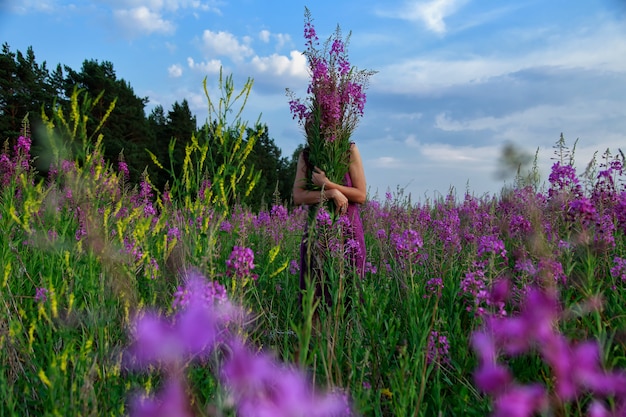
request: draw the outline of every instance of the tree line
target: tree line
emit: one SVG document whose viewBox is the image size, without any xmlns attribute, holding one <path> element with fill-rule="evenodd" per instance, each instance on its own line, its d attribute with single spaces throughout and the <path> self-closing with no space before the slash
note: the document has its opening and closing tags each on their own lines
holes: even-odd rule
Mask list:
<svg viewBox="0 0 626 417">
<path fill-rule="evenodd" d="M 0 139 L 9 147 L 19 138 L 25 117 L 29 122 L 34 155 L 39 162 L 37 169 L 44 176 L 50 167 L 45 165 L 48 140 L 44 132 L 42 114 L 50 114 L 60 107 L 65 111 L 71 111 L 70 97 L 76 89 L 96 99 L 87 124 L 95 128 L 102 120 L 106 120 L 99 131 L 103 136 L 105 161 L 115 165 L 122 157 L 128 166 L 131 184 L 137 184 L 146 173 L 155 187 L 163 191 L 173 179 L 168 171 L 160 168 L 153 161 L 150 153 L 174 172 L 182 166 L 185 155 L 185 148 L 193 136 L 202 137 L 211 144 L 207 122 L 199 126 L 186 99 L 175 102 L 169 111 L 157 104 L 147 116 L 146 107 L 150 98 L 137 96 L 129 82 L 116 76 L 113 64 L 109 61 L 85 60 L 79 72 L 59 63 L 54 70 L 49 70 L 45 61 L 38 64 L 32 46 L 24 53 L 20 51 L 13 52 L 8 44 L 4 42 L 0 56 Z M 250 194 L 240 203 L 253 210 L 263 209 L 277 201 L 290 206 L 293 181 L 299 149 L 290 157 L 283 157 L 280 149 L 270 136 L 268 126 L 260 122 L 247 128 L 247 138 L 261 130 L 247 161 L 247 167 L 262 171 L 262 175 Z M 113 102 L 113 110 L 108 114 Z"/>
</svg>

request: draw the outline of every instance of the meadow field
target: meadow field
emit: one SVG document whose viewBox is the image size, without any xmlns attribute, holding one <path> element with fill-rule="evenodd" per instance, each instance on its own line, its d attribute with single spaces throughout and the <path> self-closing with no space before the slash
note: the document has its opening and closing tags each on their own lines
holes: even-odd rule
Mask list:
<svg viewBox="0 0 626 417">
<path fill-rule="evenodd" d="M 308 291 L 300 304 L 298 261 L 300 240 L 307 217 L 306 208 L 289 206 L 278 197 L 257 213 L 237 204 L 237 185 L 246 181 L 238 164 L 246 155 L 246 144 L 220 124 L 218 131 L 233 158 L 208 176 L 201 142 L 195 141 L 188 148 L 185 169 L 171 189 L 155 190 L 147 177 L 134 187 L 127 182 L 124 161 L 107 165 L 102 157 L 102 136 L 89 141 L 78 106 L 74 113 L 47 120 L 51 137 L 63 129 L 71 140 L 51 143 L 51 168 L 44 179 L 36 175 L 27 130 L 0 154 L 0 392 L 2 416 L 495 416 L 626 416 L 626 235 L 626 195 L 623 154 L 605 152 L 582 174 L 573 169 L 574 151 L 559 141 L 555 146 L 553 171 L 540 184 L 512 186 L 495 196 L 450 193 L 437 199 L 415 202 L 400 190 L 369 198 L 361 208 L 367 244 L 367 270 L 364 279 L 356 278 L 343 263 L 348 244 L 335 235 L 327 277 L 334 298 L 331 307 L 319 306 Z M 318 221 L 331 218 L 322 210 Z"/>
</svg>

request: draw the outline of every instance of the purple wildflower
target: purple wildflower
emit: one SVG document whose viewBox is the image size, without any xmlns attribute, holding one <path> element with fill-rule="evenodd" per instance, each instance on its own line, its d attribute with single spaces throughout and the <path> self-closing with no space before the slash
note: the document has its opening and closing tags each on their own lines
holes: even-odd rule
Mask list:
<svg viewBox="0 0 626 417">
<path fill-rule="evenodd" d="M 618 257 L 614 257 L 613 261 L 615 265 L 611 268 L 610 272 L 612 277 L 621 279 L 622 281 L 626 281 L 626 259 L 624 258 Z"/>
<path fill-rule="evenodd" d="M 428 341 L 427 355 L 427 359 L 428 363 L 448 364 L 450 360 L 449 353 L 449 348 L 450 348 L 448 340 L 446 336 L 436 331 L 431 331 Z"/>
<path fill-rule="evenodd" d="M 493 235 L 489 235 L 485 236 L 480 236 L 478 240 L 478 245 L 477 254 L 479 258 L 486 254 L 490 254 L 499 255 L 503 260 L 507 260 L 507 252 L 505 248 L 504 242 L 498 237 Z"/>
<path fill-rule="evenodd" d="M 227 269 L 227 274 L 230 276 L 242 279 L 247 278 L 257 279 L 257 275 L 252 273 L 252 271 L 255 267 L 254 262 L 254 252 L 250 248 L 235 246 L 234 247 L 226 263 Z"/>
<path fill-rule="evenodd" d="M 294 275 L 298 274 L 300 270 L 300 266 L 297 260 L 291 260 L 289 266 L 289 270 L 290 274 Z"/>
<path fill-rule="evenodd" d="M 131 404 L 130 417 L 168 417 L 172 416 L 183 417 L 193 417 L 194 415 L 189 409 L 189 401 L 186 394 L 184 386 L 178 378 L 169 378 L 166 382 L 164 387 L 156 396 L 148 398 L 141 396 L 136 396 Z"/>
<path fill-rule="evenodd" d="M 133 345 L 130 350 L 131 355 L 137 365 L 141 367 L 149 365 L 173 365 L 182 359 L 186 360 L 206 357 L 214 349 L 215 345 L 226 338 L 226 328 L 229 323 L 243 321 L 243 313 L 227 300 L 223 287 L 216 283 L 209 283 L 200 275 L 196 273 L 190 273 L 184 288 L 179 290 L 175 297 L 176 314 L 171 318 L 166 318 L 155 312 L 145 312 L 138 315 L 134 321 Z"/>
<path fill-rule="evenodd" d="M 537 384 L 525 386 L 515 385 L 501 395 L 495 400 L 493 417 L 532 417 L 546 408 L 548 404 L 548 400 L 545 388 Z"/>
<path fill-rule="evenodd" d="M 121 161 L 118 162 L 118 168 L 120 173 L 122 173 L 124 179 L 128 180 L 130 178 L 130 174 L 128 166 L 126 162 L 121 160 Z"/>
<path fill-rule="evenodd" d="M 437 296 L 437 297 L 441 296 L 441 292 L 444 286 L 442 278 L 438 277 L 437 278 L 433 278 L 427 281 L 426 286 L 426 292 L 423 297 L 425 298 L 429 298 L 433 295 Z"/>
<path fill-rule="evenodd" d="M 579 181 L 576 175 L 576 171 L 574 167 L 570 165 L 563 165 L 559 162 L 556 162 L 552 167 L 549 179 L 551 186 L 548 193 L 550 197 L 554 196 L 561 191 L 567 191 L 571 192 L 576 196 L 581 195 L 582 192 Z"/>
<path fill-rule="evenodd" d="M 43 303 L 47 301 L 47 296 L 48 298 L 49 291 L 47 288 L 39 287 L 37 289 L 36 287 L 35 301 L 39 303 Z"/>
<path fill-rule="evenodd" d="M 231 233 L 233 228 L 232 224 L 227 220 L 225 218 L 220 225 L 220 231 L 225 231 L 223 232 Z"/>
<path fill-rule="evenodd" d="M 396 253 L 399 260 L 407 259 L 413 262 L 416 262 L 421 259 L 421 255 L 420 251 L 423 246 L 423 241 L 421 235 L 417 231 L 410 229 L 405 229 L 401 235 L 393 234 L 392 238 L 395 245 Z"/>
<path fill-rule="evenodd" d="M 243 417 L 297 416 L 347 416 L 346 404 L 342 396 L 331 393 L 323 394 L 315 391 L 311 385 L 299 370 L 279 363 L 268 354 L 261 352 L 254 352 L 240 342 L 233 341 L 230 347 L 230 353 L 221 370 L 221 378 L 233 397 L 239 415 Z"/>
</svg>

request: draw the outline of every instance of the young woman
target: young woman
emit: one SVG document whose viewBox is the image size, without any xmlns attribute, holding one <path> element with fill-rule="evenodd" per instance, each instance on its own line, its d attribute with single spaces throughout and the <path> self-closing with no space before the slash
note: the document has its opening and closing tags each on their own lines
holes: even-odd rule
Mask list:
<svg viewBox="0 0 626 417">
<path fill-rule="evenodd" d="M 295 204 L 314 206 L 328 200 L 332 200 L 339 214 L 348 218 L 342 224 L 346 225 L 343 229 L 345 255 L 349 265 L 357 276 L 362 277 L 364 273 L 366 251 L 362 224 L 358 206 L 366 201 L 366 181 L 361 157 L 357 145 L 351 142 L 350 151 L 350 161 L 349 170 L 341 184 L 334 183 L 328 179 L 323 171 L 310 163 L 308 156 L 308 148 L 305 148 L 299 157 L 293 189 L 293 199 Z M 327 288 L 322 289 L 320 283 L 323 279 L 321 272 L 321 263 L 325 254 L 315 253 L 320 250 L 319 246 L 310 241 L 309 227 L 315 227 L 315 223 L 307 224 L 303 236 L 300 248 L 300 289 L 307 289 L 307 280 L 316 285 L 316 296 L 323 296 L 326 303 L 330 305 L 330 296 Z M 322 188 L 322 191 L 306 190 L 307 178 L 311 178 L 312 183 Z"/>
</svg>

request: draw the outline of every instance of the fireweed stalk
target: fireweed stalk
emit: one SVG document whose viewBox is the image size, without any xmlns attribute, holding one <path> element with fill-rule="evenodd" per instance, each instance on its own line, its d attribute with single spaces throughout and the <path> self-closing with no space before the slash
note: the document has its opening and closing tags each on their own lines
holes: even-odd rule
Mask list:
<svg viewBox="0 0 626 417">
<path fill-rule="evenodd" d="M 307 59 L 311 78 L 307 91 L 308 95 L 304 100 L 295 97 L 295 93 L 287 88 L 287 93 L 290 98 L 289 105 L 293 116 L 305 130 L 306 140 L 309 150 L 309 158 L 312 165 L 321 168 L 332 182 L 341 183 L 348 171 L 350 138 L 363 114 L 366 98 L 365 92 L 369 79 L 376 71 L 358 69 L 350 65 L 347 52 L 350 34 L 344 40 L 339 25 L 333 35 L 328 38 L 321 49 L 310 11 L 305 7 L 304 35 L 306 42 L 306 49 L 304 53 Z M 316 189 L 310 182 L 305 186 L 309 189 Z"/>
</svg>

